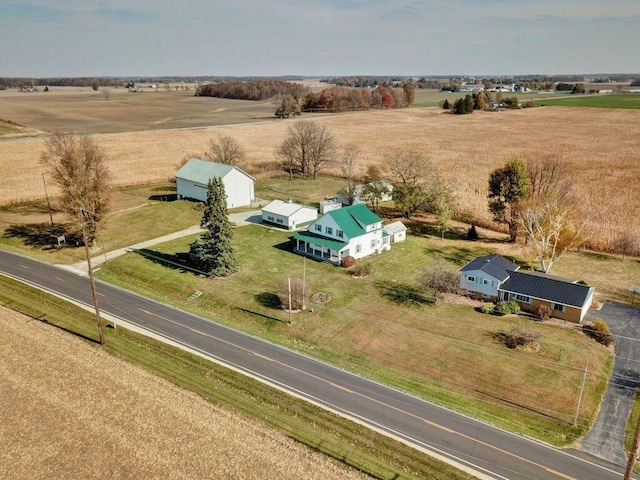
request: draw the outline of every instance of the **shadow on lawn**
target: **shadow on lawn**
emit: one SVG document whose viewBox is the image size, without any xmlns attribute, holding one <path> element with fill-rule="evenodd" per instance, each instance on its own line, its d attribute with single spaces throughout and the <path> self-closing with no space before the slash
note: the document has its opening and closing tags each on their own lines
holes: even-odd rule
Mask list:
<svg viewBox="0 0 640 480">
<path fill-rule="evenodd" d="M 419 306 L 425 304 L 435 304 L 437 300 L 433 297 L 425 294 L 419 289 L 413 286 L 405 284 L 389 283 L 378 283 L 377 286 L 380 291 L 382 296 L 396 303 L 408 306 Z"/>
<path fill-rule="evenodd" d="M 147 249 L 131 250 L 137 254 L 142 256 L 150 260 L 155 263 L 174 270 L 178 270 L 184 273 L 191 273 L 209 276 L 204 272 L 202 272 L 190 266 L 190 258 L 188 252 L 181 252 L 174 254 L 169 254 Z"/>
<path fill-rule="evenodd" d="M 8 238 L 21 238 L 24 245 L 42 247 L 46 250 L 60 247 L 57 246 L 57 238 L 61 236 L 65 236 L 67 246 L 77 246 L 82 245 L 82 234 L 68 224 L 54 224 L 53 226 L 48 223 L 37 223 L 35 224 L 28 224 L 12 225 L 4 231 L 3 237 Z"/>
<path fill-rule="evenodd" d="M 271 292 L 265 292 L 254 295 L 254 298 L 259 304 L 267 308 L 276 309 L 281 309 L 281 303 L 279 297 L 275 294 Z"/>
<path fill-rule="evenodd" d="M 177 200 L 177 196 L 176 192 L 171 194 L 164 194 L 152 195 L 147 198 L 150 200 L 168 202 L 172 202 Z"/>
</svg>

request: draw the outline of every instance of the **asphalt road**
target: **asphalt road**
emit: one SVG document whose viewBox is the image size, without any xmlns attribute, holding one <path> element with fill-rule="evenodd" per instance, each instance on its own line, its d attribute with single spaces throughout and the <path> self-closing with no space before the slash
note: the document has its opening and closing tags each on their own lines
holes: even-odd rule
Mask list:
<svg viewBox="0 0 640 480">
<path fill-rule="evenodd" d="M 163 338 L 187 347 L 231 367 L 402 440 L 459 466 L 466 467 L 482 478 L 521 480 L 541 479 L 588 480 L 620 479 L 623 475 L 620 467 L 575 451 L 559 450 L 515 435 L 358 376 L 180 310 L 98 281 L 99 302 L 102 311 Z M 92 306 L 90 286 L 87 278 L 57 267 L 0 250 L 0 272 L 71 300 Z"/>
</svg>

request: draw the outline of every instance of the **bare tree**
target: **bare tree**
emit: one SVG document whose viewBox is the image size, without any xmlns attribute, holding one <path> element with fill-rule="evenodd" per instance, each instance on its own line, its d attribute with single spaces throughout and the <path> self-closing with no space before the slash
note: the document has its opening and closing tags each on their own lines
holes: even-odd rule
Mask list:
<svg viewBox="0 0 640 480">
<path fill-rule="evenodd" d="M 324 127 L 312 122 L 298 121 L 289 127 L 288 136 L 276 151 L 276 157 L 281 161 L 284 168 L 289 174 L 290 180 L 297 171 L 303 175 L 313 174 L 314 179 L 323 167 L 333 159 L 334 147 L 334 138 Z"/>
<path fill-rule="evenodd" d="M 569 193 L 571 188 L 570 174 L 566 165 L 556 155 L 548 155 L 527 160 L 527 169 L 529 177 L 531 193 L 531 197 L 554 198 L 561 200 L 565 199 Z"/>
<path fill-rule="evenodd" d="M 207 158 L 221 164 L 236 166 L 241 166 L 246 161 L 246 153 L 237 140 L 230 136 L 223 136 L 217 138 L 211 139 L 209 145 L 209 149 L 206 153 Z"/>
<path fill-rule="evenodd" d="M 542 271 L 547 273 L 555 262 L 564 255 L 574 250 L 588 240 L 589 236 L 586 230 L 587 220 L 576 220 L 573 216 L 573 212 L 566 206 L 556 200 L 551 202 L 541 202 L 531 203 L 517 212 L 518 222 L 524 230 L 527 237 L 531 244 Z"/>
<path fill-rule="evenodd" d="M 342 155 L 340 159 L 342 172 L 346 180 L 346 184 L 342 191 L 345 197 L 348 201 L 350 205 L 354 202 L 357 195 L 358 188 L 358 184 L 356 177 L 358 166 L 358 156 L 360 152 L 358 148 L 355 144 L 349 144 L 344 147 Z"/>
<path fill-rule="evenodd" d="M 629 230 L 624 230 L 618 234 L 614 242 L 615 248 L 618 252 L 622 254 L 622 261 L 624 261 L 627 255 L 633 255 L 637 254 L 640 249 L 639 246 L 640 242 L 637 234 Z"/>
<path fill-rule="evenodd" d="M 57 134 L 48 138 L 45 142 L 46 151 L 41 154 L 41 162 L 49 168 L 51 176 L 61 192 L 59 207 L 69 217 L 78 221 L 85 229 L 88 242 L 92 244 L 96 236 L 100 224 L 110 210 L 111 190 L 110 185 L 111 175 L 106 164 L 106 156 L 93 139 L 87 136 L 65 136 Z"/>
</svg>

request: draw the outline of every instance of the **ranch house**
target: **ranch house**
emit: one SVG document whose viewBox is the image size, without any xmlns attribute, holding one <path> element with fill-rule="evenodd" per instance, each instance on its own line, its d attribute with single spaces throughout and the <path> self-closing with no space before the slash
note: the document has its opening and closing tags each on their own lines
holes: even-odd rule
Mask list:
<svg viewBox="0 0 640 480">
<path fill-rule="evenodd" d="M 339 265 L 343 258 L 351 256 L 357 259 L 365 257 L 374 253 L 380 253 L 385 250 L 390 250 L 390 237 L 382 227 L 382 219 L 370 210 L 363 204 L 357 204 L 351 206 L 329 211 L 310 224 L 308 231 L 302 231 L 294 233 L 295 252 L 330 262 Z"/>
<path fill-rule="evenodd" d="M 581 323 L 592 303 L 594 292 L 594 288 L 574 281 L 537 272 L 511 272 L 510 278 L 499 287 L 499 296 L 501 300 L 507 301 L 512 300 L 518 303 L 523 310 L 534 313 L 540 306 L 547 306 L 551 311 L 553 317 L 576 323 Z"/>
<path fill-rule="evenodd" d="M 517 271 L 520 266 L 499 255 L 490 255 L 476 258 L 464 266 L 459 270 L 460 276 L 460 286 L 469 295 L 476 298 L 494 301 L 498 299 L 498 289 L 502 283 L 507 280 L 512 272 Z"/>
<path fill-rule="evenodd" d="M 224 185 L 227 198 L 227 209 L 250 206 L 255 198 L 254 189 L 255 179 L 237 167 L 204 160 L 196 158 L 192 158 L 175 173 L 178 198 L 183 198 L 197 200 L 202 202 L 206 201 L 208 182 L 215 177 L 221 178 Z"/>
</svg>

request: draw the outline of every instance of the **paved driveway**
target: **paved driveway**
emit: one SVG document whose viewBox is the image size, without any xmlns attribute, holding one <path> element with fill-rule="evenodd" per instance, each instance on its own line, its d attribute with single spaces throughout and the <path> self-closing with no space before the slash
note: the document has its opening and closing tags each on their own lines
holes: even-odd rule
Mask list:
<svg viewBox="0 0 640 480">
<path fill-rule="evenodd" d="M 615 360 L 613 370 L 599 414 L 593 427 L 582 443 L 581 450 L 619 465 L 625 465 L 627 461 L 626 455 L 623 449 L 625 428 L 634 400 L 640 377 L 640 309 L 614 303 L 606 303 L 600 311 L 590 311 L 585 321 L 592 320 L 599 317 L 606 321 L 615 337 Z"/>
</svg>

